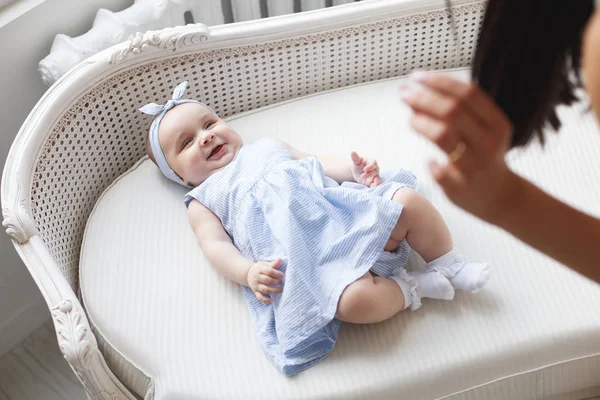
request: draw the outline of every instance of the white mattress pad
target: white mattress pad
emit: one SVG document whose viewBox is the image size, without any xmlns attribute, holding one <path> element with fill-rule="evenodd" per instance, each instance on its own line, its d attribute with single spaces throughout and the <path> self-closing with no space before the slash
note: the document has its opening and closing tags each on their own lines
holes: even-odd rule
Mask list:
<svg viewBox="0 0 600 400">
<path fill-rule="evenodd" d="M 287 378 L 274 367 L 259 347 L 239 286 L 219 275 L 204 258 L 188 223 L 182 196 L 188 191 L 162 177 L 157 167 L 145 157 L 104 191 L 89 218 L 81 251 L 80 274 L 82 300 L 109 366 L 126 385 L 143 397 L 160 399 L 241 398 L 253 399 L 396 398 L 416 399 L 451 398 L 545 398 L 600 387 L 600 287 L 520 242 L 507 233 L 481 221 L 452 205 L 424 168 L 428 158 L 443 159 L 440 151 L 409 129 L 409 109 L 399 100 L 398 89 L 402 77 L 313 95 L 231 117 L 227 121 L 248 141 L 261 137 L 278 138 L 310 153 L 348 157 L 351 151 L 377 159 L 382 169 L 397 165 L 413 171 L 419 179 L 419 189 L 440 211 L 450 228 L 457 249 L 473 260 L 491 262 L 493 272 L 488 286 L 476 295 L 459 292 L 452 302 L 425 299 L 421 310 L 401 312 L 390 320 L 374 325 L 342 324 L 335 349 L 324 361 L 292 378 Z M 538 144 L 508 154 L 511 166 L 547 191 L 582 210 L 600 217 L 600 133 L 591 113 L 584 114 L 581 107 L 560 110 L 565 125 L 559 134 L 550 136 L 544 152 Z M 466 80 L 470 71 L 463 69 L 447 72 Z M 413 254 L 408 268 L 418 268 L 423 261 Z"/>
</svg>

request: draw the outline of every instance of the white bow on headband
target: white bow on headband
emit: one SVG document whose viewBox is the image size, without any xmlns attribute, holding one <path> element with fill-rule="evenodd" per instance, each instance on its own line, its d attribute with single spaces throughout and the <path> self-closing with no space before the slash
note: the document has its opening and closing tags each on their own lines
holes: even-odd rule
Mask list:
<svg viewBox="0 0 600 400">
<path fill-rule="evenodd" d="M 188 82 L 184 81 L 175 87 L 172 97 L 165 105 L 161 105 L 154 103 L 149 103 L 138 110 L 149 115 L 157 115 L 150 128 L 149 135 L 149 139 L 153 155 L 161 171 L 168 179 L 187 187 L 193 187 L 184 183 L 182 179 L 171 169 L 165 157 L 159 142 L 158 136 L 160 123 L 165 114 L 170 110 L 176 106 L 185 103 L 195 103 L 200 104 L 208 108 L 213 114 L 217 115 L 212 109 L 205 104 L 193 99 L 180 99 L 186 92 Z"/>
</svg>

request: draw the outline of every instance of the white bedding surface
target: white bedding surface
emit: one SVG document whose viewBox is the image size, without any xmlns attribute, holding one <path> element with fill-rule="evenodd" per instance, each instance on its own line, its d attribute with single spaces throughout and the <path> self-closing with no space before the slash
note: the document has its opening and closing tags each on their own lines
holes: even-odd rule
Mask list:
<svg viewBox="0 0 600 400">
<path fill-rule="evenodd" d="M 576 391 L 591 396 L 600 385 L 600 287 L 523 244 L 506 233 L 480 221 L 451 204 L 423 167 L 428 157 L 440 158 L 440 152 L 408 128 L 409 111 L 400 101 L 396 92 L 402 77 L 314 95 L 230 118 L 230 123 L 247 141 L 264 136 L 285 140 L 297 148 L 317 154 L 349 156 L 351 149 L 378 160 L 382 168 L 397 165 L 412 170 L 418 177 L 420 191 L 437 206 L 449 226 L 457 248 L 471 259 L 491 262 L 493 270 L 489 285 L 476 295 L 459 292 L 451 302 L 424 300 L 422 309 L 402 312 L 384 323 L 362 326 L 343 323 L 334 351 L 324 361 L 292 378 L 286 378 L 271 364 L 258 345 L 239 286 L 220 276 L 206 261 L 188 224 L 183 199 L 186 189 L 166 180 L 146 157 L 104 191 L 89 219 L 81 252 L 80 276 L 83 301 L 108 363 L 123 382 L 143 397 L 153 393 L 156 399 L 242 398 L 253 399 L 324 399 L 404 398 L 408 399 L 549 398 Z M 591 114 L 582 116 L 580 109 L 560 110 L 565 126 L 559 135 L 550 137 L 544 155 L 538 144 L 509 155 L 510 165 L 548 191 L 581 209 L 600 217 L 600 134 Z M 413 254 L 410 266 L 418 269 L 421 260 Z M 449 72 L 466 79 L 467 69 Z"/>
</svg>

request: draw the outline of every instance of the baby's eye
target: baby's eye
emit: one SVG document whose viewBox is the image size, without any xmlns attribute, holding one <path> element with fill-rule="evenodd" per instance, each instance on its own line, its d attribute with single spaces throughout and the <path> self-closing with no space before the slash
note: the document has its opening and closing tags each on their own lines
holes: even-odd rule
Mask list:
<svg viewBox="0 0 600 400">
<path fill-rule="evenodd" d="M 183 144 L 182 147 L 183 150 L 187 145 L 187 144 L 191 142 L 191 139 L 186 139 Z"/>
<path fill-rule="evenodd" d="M 205 125 L 205 129 L 207 129 L 211 126 L 214 125 L 214 121 L 210 121 Z"/>
</svg>

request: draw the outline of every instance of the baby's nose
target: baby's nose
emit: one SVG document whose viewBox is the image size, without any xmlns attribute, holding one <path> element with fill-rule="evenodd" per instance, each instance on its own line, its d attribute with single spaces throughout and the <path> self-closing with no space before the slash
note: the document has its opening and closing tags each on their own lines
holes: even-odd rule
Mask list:
<svg viewBox="0 0 600 400">
<path fill-rule="evenodd" d="M 214 139 L 214 133 L 213 135 L 212 133 L 206 136 L 205 136 L 202 142 L 203 145 L 205 145 Z"/>
</svg>

